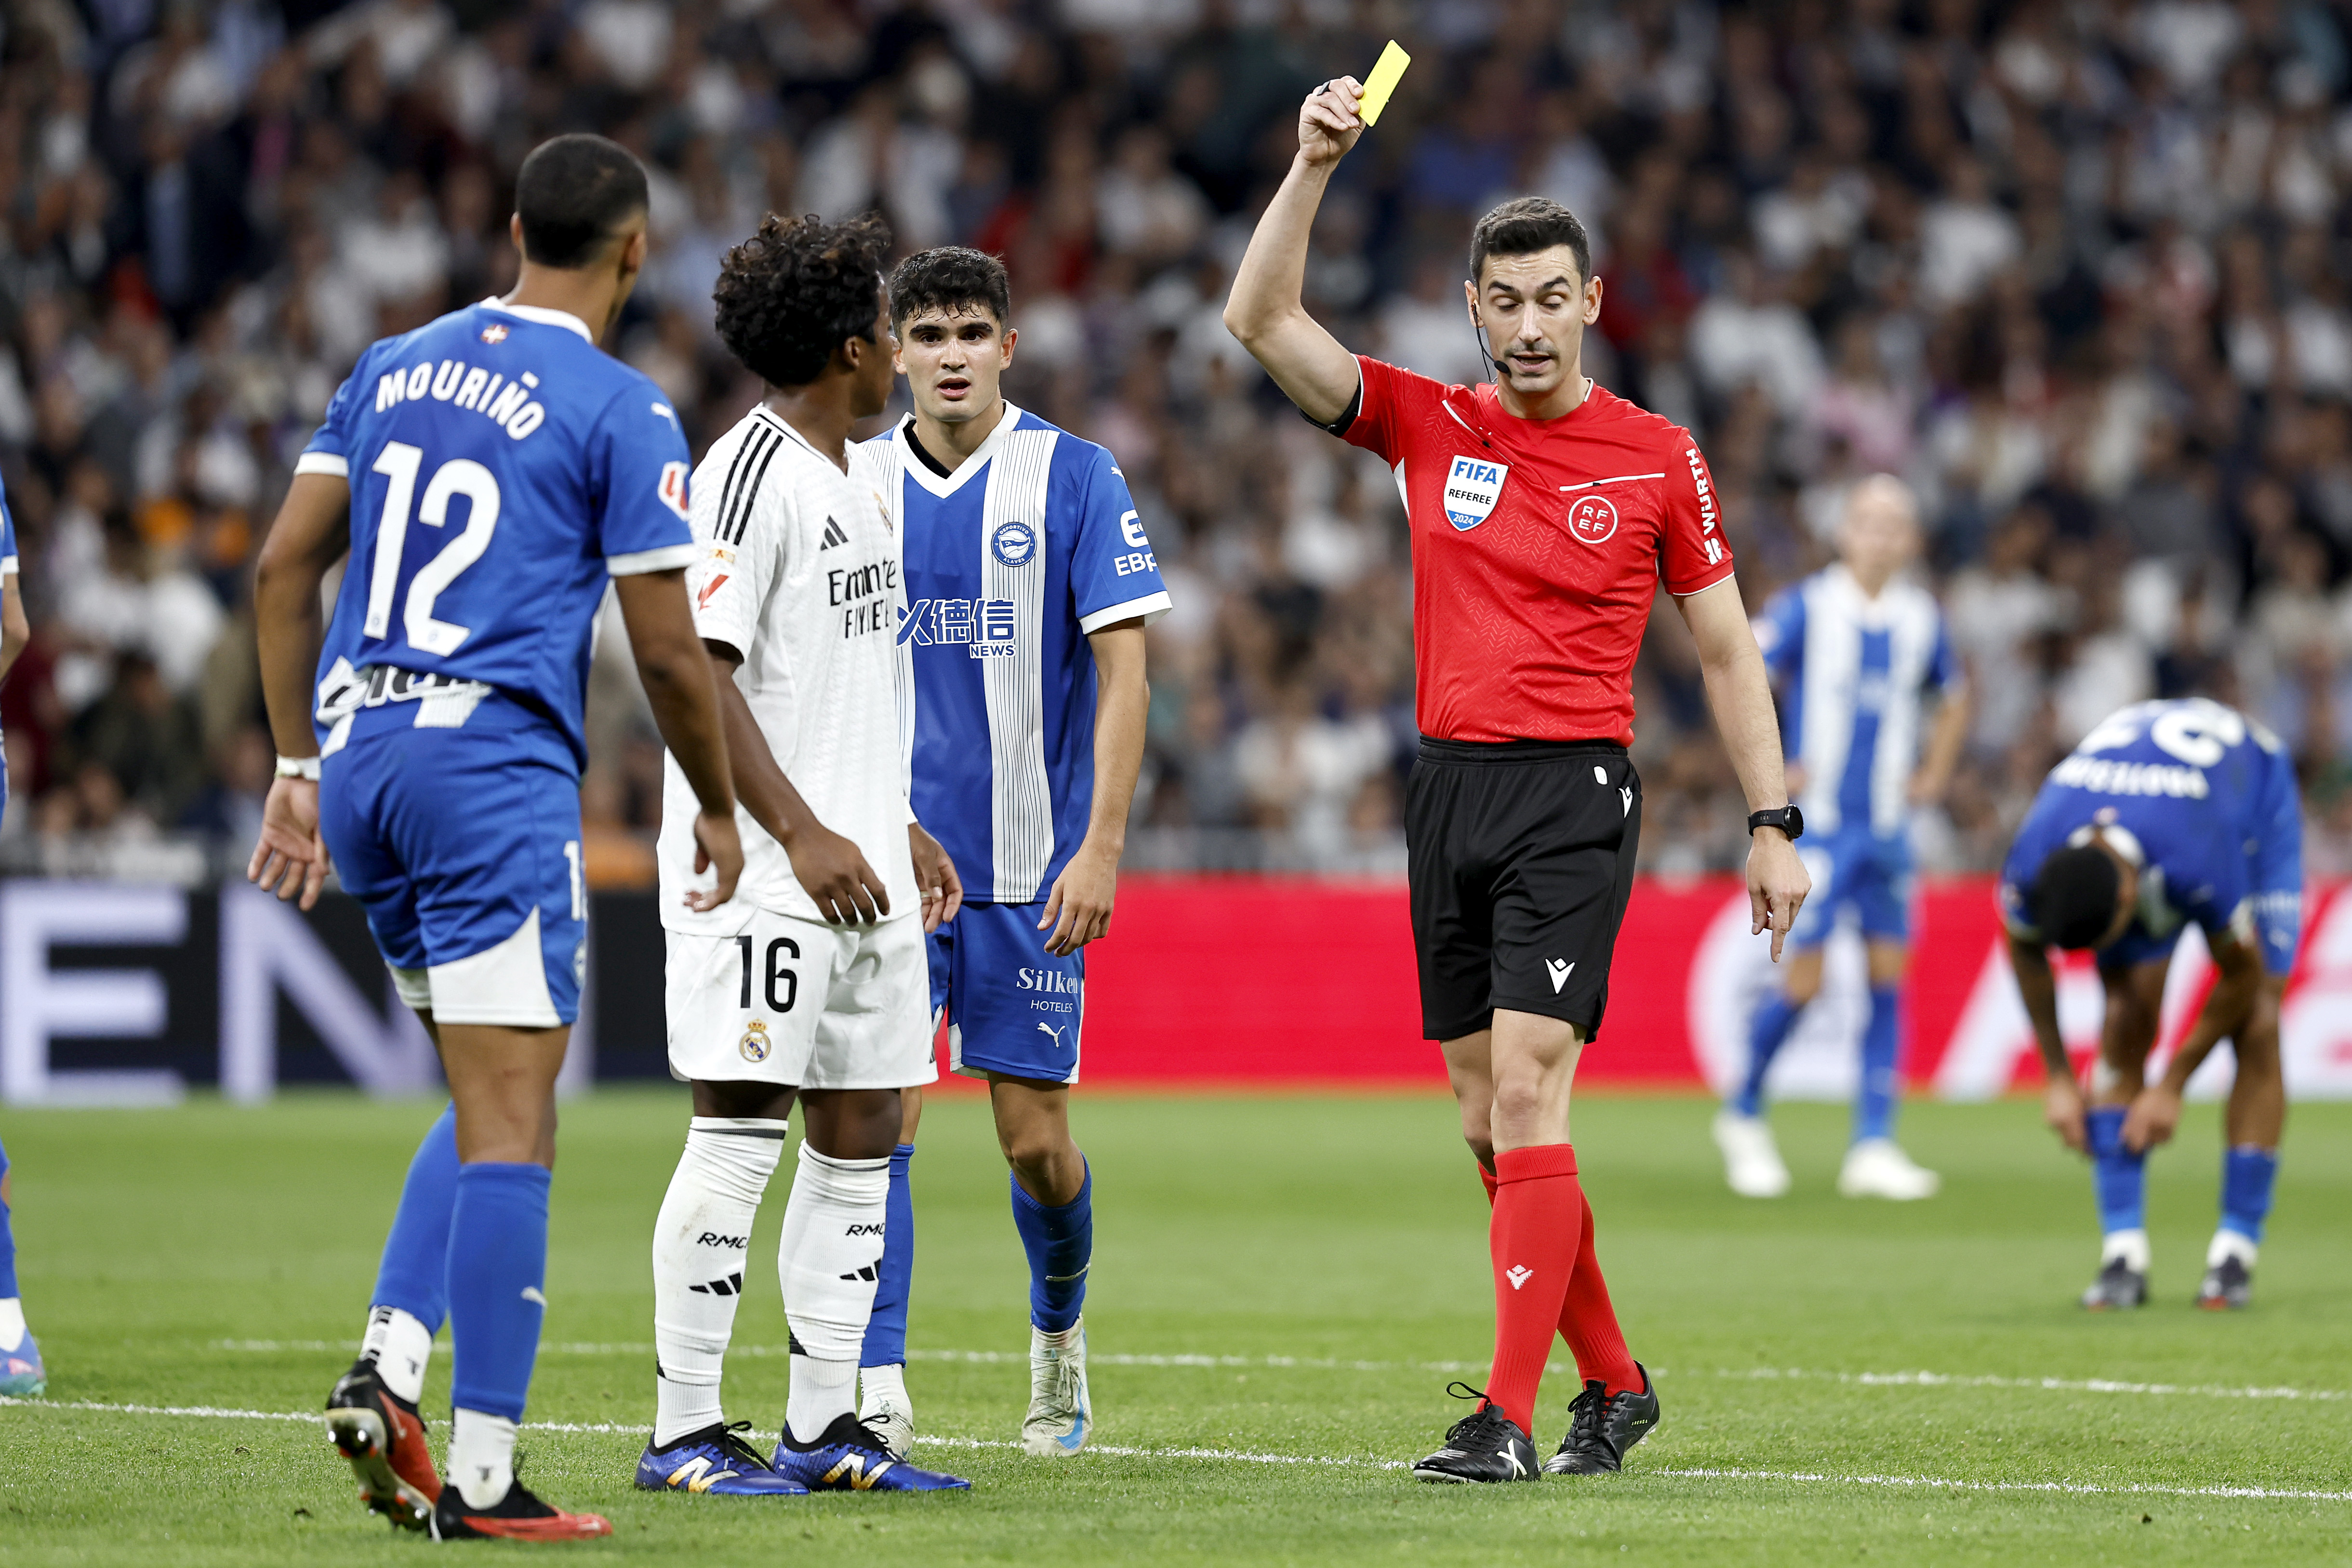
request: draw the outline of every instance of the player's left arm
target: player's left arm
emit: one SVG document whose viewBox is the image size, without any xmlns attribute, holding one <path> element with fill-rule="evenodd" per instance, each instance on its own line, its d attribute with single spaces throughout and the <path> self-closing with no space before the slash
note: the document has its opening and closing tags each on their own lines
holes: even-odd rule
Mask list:
<svg viewBox="0 0 2352 1568">
<path fill-rule="evenodd" d="M 2222 1038 L 2239 1039 L 2251 1026 L 2256 1025 L 2265 999 L 2270 999 L 2269 1028 L 2276 1030 L 2276 999 L 2267 984 L 2260 941 L 2248 921 L 2233 920 L 2228 931 L 2208 933 L 2208 944 L 2218 975 L 2191 1026 L 2158 1081 L 2141 1089 L 2128 1109 L 2122 1134 L 2126 1146 L 2137 1152 L 2170 1140 L 2178 1125 L 2187 1083 Z"/>
<path fill-rule="evenodd" d="M 1706 693 L 1722 738 L 1751 812 L 1785 806 L 1789 801 L 1778 718 L 1763 660 L 1734 578 L 1727 574 L 1713 584 L 1675 600 L 1697 646 Z M 1756 829 L 1746 866 L 1754 934 L 1770 929 L 1772 960 L 1778 963 L 1785 938 L 1811 889 L 1810 879 L 1790 839 L 1776 827 Z"/>
<path fill-rule="evenodd" d="M 0 679 L 5 679 L 5 675 L 30 641 L 29 623 L 23 605 L 17 573 L 0 574 Z"/>
<path fill-rule="evenodd" d="M 1088 636 L 1097 675 L 1093 796 L 1087 834 L 1051 889 L 1039 929 L 1052 928 L 1045 950 L 1059 956 L 1074 952 L 1107 933 L 1115 898 L 1118 868 L 1144 747 L 1149 700 L 1144 621 L 1139 616 L 1100 628 Z"/>
<path fill-rule="evenodd" d="M 316 759 L 320 750 L 311 720 L 311 691 L 322 634 L 321 585 L 327 573 L 349 549 L 350 489 L 346 478 L 332 473 L 298 471 L 258 557 L 254 595 L 258 658 L 266 710 L 277 752 L 289 760 Z M 314 778 L 279 777 L 266 798 L 261 836 L 247 867 L 247 879 L 283 900 L 298 898 L 304 910 L 314 907 L 331 865 L 319 828 L 318 784 Z"/>
</svg>

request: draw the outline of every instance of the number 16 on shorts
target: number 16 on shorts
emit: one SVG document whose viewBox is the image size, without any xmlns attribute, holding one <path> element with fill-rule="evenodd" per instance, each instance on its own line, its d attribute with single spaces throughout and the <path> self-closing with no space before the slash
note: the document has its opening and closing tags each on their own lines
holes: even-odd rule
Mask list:
<svg viewBox="0 0 2352 1568">
<path fill-rule="evenodd" d="M 709 1082 L 750 1081 L 816 1089 L 899 1087 L 930 1081 L 928 973 L 920 921 L 911 916 L 865 926 L 835 926 L 758 910 L 745 931 L 709 935 L 668 931 L 665 984 L 670 1070 L 676 1079 Z"/>
</svg>

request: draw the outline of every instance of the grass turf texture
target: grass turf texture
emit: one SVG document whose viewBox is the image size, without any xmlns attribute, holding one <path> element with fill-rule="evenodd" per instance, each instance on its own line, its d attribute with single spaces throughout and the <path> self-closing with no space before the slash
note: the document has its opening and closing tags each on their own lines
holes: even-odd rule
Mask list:
<svg viewBox="0 0 2352 1568">
<path fill-rule="evenodd" d="M 640 1494 L 629 1483 L 652 1405 L 647 1238 L 688 1114 L 682 1091 L 607 1091 L 566 1108 L 556 1185 L 547 1328 L 530 1419 L 623 1430 L 525 1433 L 525 1476 L 558 1501 L 611 1516 L 618 1535 L 559 1556 L 694 1552 L 697 1563 L 1193 1561 L 1480 1563 L 1538 1557 L 1666 1563 L 2344 1561 L 2352 1556 L 2352 1506 L 2339 1500 L 1875 1485 L 1786 1476 L 2345 1492 L 2352 1406 L 2342 1308 L 2352 1284 L 2341 1219 L 2352 1196 L 2352 1106 L 2297 1109 L 2252 1311 L 2212 1316 L 2189 1307 L 2212 1218 L 2219 1147 L 2210 1107 L 2152 1165 L 2156 1304 L 2135 1316 L 2088 1317 L 2071 1304 L 2095 1262 L 2087 1177 L 2021 1103 L 1910 1108 L 1906 1140 L 1947 1178 L 1944 1196 L 1901 1207 L 1832 1195 L 1843 1113 L 1799 1105 L 1777 1112 L 1797 1192 L 1767 1205 L 1727 1194 L 1697 1100 L 1586 1098 L 1577 1108 L 1578 1149 L 1600 1221 L 1600 1250 L 1635 1352 L 1661 1371 L 1664 1421 L 1622 1477 L 1487 1489 L 1432 1488 L 1381 1464 L 1418 1458 L 1464 1408 L 1441 1395 L 1450 1360 L 1478 1379 L 1491 1321 L 1483 1198 L 1439 1098 L 1146 1098 L 1084 1092 L 1075 1120 L 1097 1168 L 1098 1243 L 1088 1314 L 1101 1442 L 1126 1448 L 1236 1450 L 1354 1461 L 1293 1465 L 1158 1453 L 1031 1462 L 1008 1447 L 919 1447 L 917 1458 L 973 1477 L 971 1495 L 741 1500 Z M 434 1106 L 299 1093 L 256 1110 L 201 1101 L 172 1112 L 7 1112 L 25 1292 L 52 1374 L 49 1401 L 314 1412 L 351 1352 L 397 1181 Z M 318 1428 L 291 1421 L 0 1407 L 0 1563 L 389 1563 L 426 1547 L 363 1515 Z M 909 1378 L 926 1433 L 1009 1445 L 1025 1404 L 1024 1274 L 983 1105 L 961 1095 L 929 1108 L 915 1173 L 920 1238 Z M 761 1215 L 737 1342 L 768 1351 L 730 1363 L 729 1411 L 773 1431 L 786 1381 L 772 1259 L 789 1163 Z M 1838 1380 L 1921 1370 L 1960 1376 L 2339 1391 L 2333 1400 Z M 1556 1369 L 1539 1415 L 1538 1448 L 1557 1445 L 1573 1384 Z M 1248 1364 L 1116 1364 L 1118 1355 L 1242 1357 Z M 446 1415 L 446 1342 L 427 1387 L 427 1414 Z"/>
</svg>

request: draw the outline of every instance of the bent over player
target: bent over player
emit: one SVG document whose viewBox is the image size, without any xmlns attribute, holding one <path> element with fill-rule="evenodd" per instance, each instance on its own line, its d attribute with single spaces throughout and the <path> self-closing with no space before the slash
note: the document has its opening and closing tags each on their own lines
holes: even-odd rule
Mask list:
<svg viewBox="0 0 2352 1568">
<path fill-rule="evenodd" d="M 882 412 L 893 382 L 879 268 L 890 239 L 877 218 L 835 226 L 772 216 L 724 258 L 715 292 L 719 337 L 769 391 L 703 458 L 695 502 L 695 623 L 714 666 L 740 799 L 746 864 L 742 897 L 708 911 L 668 893 L 664 900 L 670 1068 L 692 1085 L 693 1120 L 653 1237 L 657 1419 L 635 1475 L 639 1487 L 718 1494 L 953 1489 L 969 1483 L 902 1463 L 856 1415 L 857 1366 L 884 1252 L 892 1150 L 900 1139 L 901 1090 L 932 1079 L 924 928 L 954 912 L 955 875 L 909 811 L 900 743 L 894 636 L 903 596 L 899 538 L 873 486 L 852 472 L 845 444 L 854 422 Z M 772 1462 L 763 1462 L 725 1425 L 719 1374 L 744 1283 L 743 1257 L 761 1197 L 778 1163 L 796 1094 L 805 1121 L 777 1258 L 790 1338 L 787 1413 Z M 680 859 L 695 803 L 675 759 L 667 776 L 662 832 L 667 861 Z"/>
<path fill-rule="evenodd" d="M 368 1506 L 438 1536 L 562 1540 L 611 1533 L 604 1519 L 553 1510 L 514 1479 L 512 1458 L 542 1321 L 556 1080 L 576 1014 L 586 939 L 578 801 L 593 619 L 614 587 L 657 725 L 694 784 L 694 858 L 716 864 L 717 884 L 692 896 L 711 908 L 731 898 L 741 859 L 710 668 L 695 636 L 682 574 L 696 554 L 687 520 L 687 450 L 674 416 L 651 380 L 598 351 L 646 258 L 646 182 L 633 157 L 604 138 L 570 134 L 541 145 L 519 171 L 513 229 L 524 260 L 517 289 L 370 347 L 331 403 L 262 552 L 255 596 L 264 689 L 279 761 L 249 876 L 310 908 L 331 863 L 362 905 L 402 996 L 433 1032 L 454 1103 L 417 1152 L 387 1244 L 362 1355 L 331 1394 L 327 1427 L 359 1474 Z M 415 1405 L 444 1303 L 455 1342 L 447 1485 L 436 1483 Z M 320 647 L 320 584 L 346 551 L 350 558 Z"/>
<path fill-rule="evenodd" d="M 2046 1118 L 2068 1145 L 2091 1156 L 2103 1236 L 2099 1273 L 2081 1301 L 2095 1311 L 2143 1305 L 2152 1258 L 2144 1220 L 2144 1163 L 2147 1150 L 2173 1136 L 2189 1079 L 2223 1037 L 2231 1040 L 2237 1070 L 2225 1111 L 2220 1214 L 2196 1302 L 2212 1310 L 2244 1308 L 2271 1200 L 2285 1111 L 2278 1016 L 2299 940 L 2302 881 L 2300 800 L 2292 760 L 2276 736 L 2232 709 L 2206 699 L 2140 702 L 2104 720 L 2048 777 L 2021 826 L 2003 867 L 2000 895 L 2011 962 L 2047 1073 Z M 2087 1110 L 2061 1036 L 2050 948 L 2094 951 L 2106 1002 Z M 2158 1082 L 2146 1082 L 2170 961 L 2189 923 L 2200 929 L 2219 975 Z"/>
<path fill-rule="evenodd" d="M 1856 484 L 1845 500 L 1838 563 L 1774 596 L 1756 623 L 1768 670 L 1781 681 L 1783 720 L 1801 807 L 1820 847 L 1803 855 L 1815 889 L 1790 935 L 1793 954 L 1780 987 L 1763 996 L 1751 1021 L 1749 1058 L 1742 1082 L 1713 1123 L 1732 1191 L 1749 1197 L 1780 1196 L 1790 1182 L 1764 1115 L 1764 1083 L 1771 1062 L 1821 986 L 1825 946 L 1844 910 L 1854 911 L 1866 944 L 1868 1003 L 1851 1140 L 1836 1184 L 1843 1195 L 1906 1201 L 1933 1196 L 1940 1178 L 1913 1162 L 1893 1137 L 1897 1089 L 1899 989 L 1907 963 L 1913 872 L 1909 810 L 1943 795 L 1965 737 L 1969 708 L 1950 640 L 1933 595 L 1899 576 L 1919 547 L 1915 499 L 1901 480 L 1881 474 Z M 1921 745 L 1922 695 L 1939 692 L 1930 739 Z"/>
<path fill-rule="evenodd" d="M 855 448 L 856 468 L 883 493 L 903 532 L 908 605 L 898 636 L 910 672 L 913 804 L 971 882 L 960 916 L 930 938 L 930 1000 L 948 1014 L 952 1069 L 987 1080 L 1014 1220 L 1030 1267 L 1031 1398 L 1021 1437 L 1027 1453 L 1050 1458 L 1080 1451 L 1092 1426 L 1082 1310 L 1093 1247 L 1091 1173 L 1068 1128 L 1069 1087 L 1079 1078 L 1087 945 L 1108 931 L 1129 804 L 1141 762 L 1147 704 L 1144 627 L 1171 606 L 1149 540 L 1112 454 L 1005 403 L 998 382 L 1014 350 L 1006 268 L 979 251 L 946 247 L 906 258 L 890 282 L 898 366 L 908 374 L 915 409 L 893 432 Z M 910 1092 L 906 1132 L 892 1162 L 893 1212 L 876 1314 L 865 1348 L 865 1413 L 902 1453 L 913 1432 L 903 1368 L 914 1229 L 908 1184 L 920 1099 Z"/>
<path fill-rule="evenodd" d="M 1736 582 L 1708 469 L 1688 433 L 1598 388 L 1580 369 L 1582 335 L 1602 304 L 1583 226 L 1565 206 L 1536 197 L 1507 202 L 1479 219 L 1470 240 L 1466 313 L 1496 372 L 1494 384 L 1448 386 L 1344 350 L 1304 309 L 1299 295 L 1313 216 L 1336 164 L 1361 133 L 1357 81 L 1327 82 L 1302 107 L 1298 154 L 1254 235 L 1225 310 L 1224 321 L 1309 419 L 1391 464 L 1409 513 L 1413 555 L 1416 712 L 1423 739 L 1406 804 L 1410 891 L 1425 1036 L 1441 1042 L 1464 1128 L 1493 1200 L 1490 1242 L 1496 1314 L 1495 1360 L 1478 1406 L 1414 1472 L 1437 1482 L 1533 1479 L 1536 1396 L 1555 1329 L 1569 1343 L 1584 1384 L 1549 1472 L 1612 1472 L 1658 1418 L 1657 1397 L 1623 1342 L 1600 1269 L 1569 1126 L 1576 1062 L 1603 1019 L 1613 943 L 1632 889 L 1641 786 L 1630 762 L 1632 668 L 1661 582 L 1694 633 L 1716 719 L 1753 813 L 1747 875 L 1755 931 L 1771 926 L 1774 959 L 1809 886 L 1792 844 L 1802 821 L 1788 805 L 1772 699 Z"/>
</svg>

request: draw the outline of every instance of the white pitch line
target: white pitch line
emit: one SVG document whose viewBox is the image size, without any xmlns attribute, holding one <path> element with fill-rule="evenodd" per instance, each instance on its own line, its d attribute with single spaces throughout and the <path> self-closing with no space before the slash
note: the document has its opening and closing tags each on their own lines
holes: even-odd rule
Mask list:
<svg viewBox="0 0 2352 1568">
<path fill-rule="evenodd" d="M 1719 1368 L 1683 1373 L 1683 1376 L 1746 1381 L 1820 1381 L 1864 1387 L 1983 1388 L 2146 1396 L 2179 1396 L 2229 1399 L 2337 1402 L 2352 1397 L 2347 1391 L 2289 1387 L 2170 1384 L 2105 1379 L 2032 1378 L 1914 1371 L 1853 1373 L 1799 1368 Z M 1311 1357 L 1094 1352 L 1089 1363 L 1110 1367 L 1428 1372 L 1455 1374 L 1484 1370 L 1487 1363 L 1459 1361 L 1403 1362 Z M 226 1340 L 212 1342 L 212 1349 L 252 1352 L 350 1352 L 351 1342 Z M 1026 1352 L 912 1349 L 910 1361 L 972 1364 L 1027 1364 Z M 590 1357 L 655 1354 L 651 1342 L 551 1342 L 540 1347 L 542 1354 Z M 753 1344 L 730 1347 L 730 1356 L 764 1358 L 786 1356 L 788 1347 Z M 1555 1362 L 1546 1370 L 1559 1373 L 1572 1369 Z M 1651 1367 L 1654 1376 L 1673 1376 L 1666 1367 Z"/>
<path fill-rule="evenodd" d="M 2175 1487 L 2137 1483 L 2109 1485 L 2067 1481 L 1990 1481 L 1921 1476 L 1848 1475 L 1707 1467 L 1670 1467 L 1630 1472 L 1632 1479 L 1760 1480 L 1797 1484 L 1943 1489 L 1953 1491 L 2042 1493 L 2076 1496 L 2157 1496 L 2213 1500 L 2352 1501 L 2352 1491 L 2233 1487 Z M 1395 1470 L 1406 1468 L 1402 1462 L 1356 1457 L 1281 1454 L 1204 1447 L 1155 1447 L 1090 1445 L 1087 1452 L 1108 1458 L 1156 1459 L 1201 1459 L 1234 1463 Z M 165 1406 L 87 1401 L 56 1402 L 0 1396 L 0 1407 L 194 1418 L 265 1420 L 315 1425 L 322 1420 L 318 1413 L 259 1411 L 210 1406 Z M 639 1424 L 529 1422 L 523 1429 L 570 1434 L 639 1436 L 646 1427 Z M 1018 1445 L 1003 1440 L 925 1436 L 916 1440 L 923 1446 L 972 1450 L 1013 1448 Z"/>
</svg>

